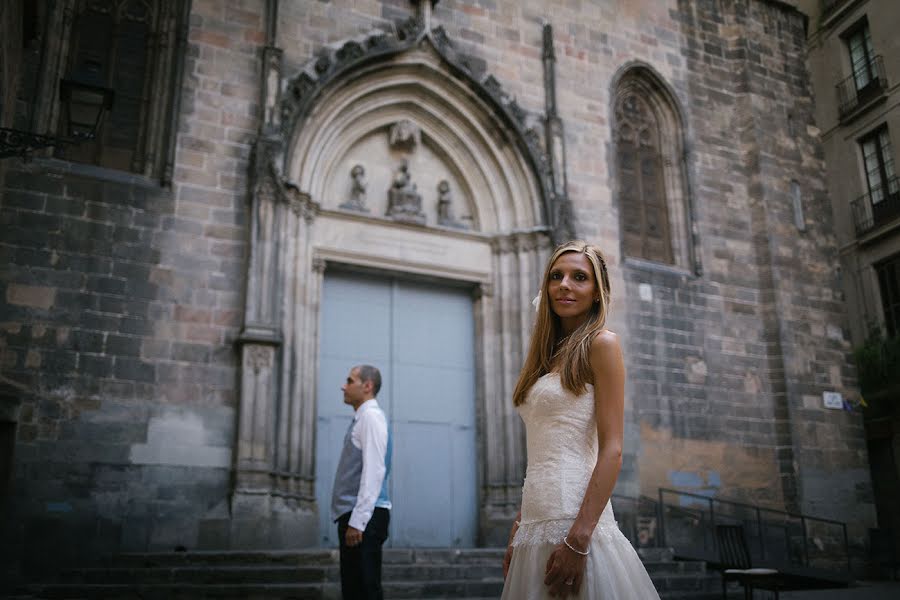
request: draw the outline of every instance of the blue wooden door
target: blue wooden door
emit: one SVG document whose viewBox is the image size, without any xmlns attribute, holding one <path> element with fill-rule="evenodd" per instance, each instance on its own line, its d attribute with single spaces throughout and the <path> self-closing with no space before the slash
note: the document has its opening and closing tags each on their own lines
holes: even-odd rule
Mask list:
<svg viewBox="0 0 900 600">
<path fill-rule="evenodd" d="M 328 273 L 325 278 L 321 307 L 320 358 L 318 382 L 317 479 L 316 484 L 322 545 L 336 546 L 336 531 L 329 514 L 331 488 L 342 441 L 353 414 L 351 408 L 343 404 L 340 387 L 351 366 L 369 362 L 381 370 L 384 384 L 377 398 L 388 416 L 394 442 L 390 489 L 393 504 L 389 545 L 396 547 L 469 547 L 474 545 L 477 519 L 476 494 L 477 464 L 475 442 L 474 369 L 474 330 L 471 294 L 466 290 L 383 277 Z"/>
</svg>

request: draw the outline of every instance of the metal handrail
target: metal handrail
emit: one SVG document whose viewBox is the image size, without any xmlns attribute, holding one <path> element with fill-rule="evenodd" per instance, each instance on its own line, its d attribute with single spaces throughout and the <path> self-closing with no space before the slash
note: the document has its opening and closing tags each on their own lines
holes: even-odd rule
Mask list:
<svg viewBox="0 0 900 600">
<path fill-rule="evenodd" d="M 758 535 L 759 550 L 762 560 L 770 560 L 769 553 L 767 548 L 764 522 L 763 513 L 781 517 L 787 520 L 799 520 L 802 531 L 802 548 L 803 556 L 801 562 L 803 567 L 810 568 L 809 541 L 809 523 L 817 523 L 840 527 L 842 534 L 844 551 L 847 561 L 847 572 L 851 572 L 851 559 L 849 549 L 849 542 L 846 523 L 834 520 L 763 507 L 746 503 L 720 499 L 698 494 L 667 488 L 659 488 L 659 530 L 658 537 L 665 545 L 667 528 L 666 521 L 666 508 L 675 508 L 683 511 L 685 507 L 667 505 L 665 501 L 665 494 L 671 494 L 701 500 L 706 504 L 710 519 L 708 527 L 715 528 L 717 515 L 724 514 L 721 510 L 715 511 L 715 505 L 735 507 L 755 514 L 756 528 Z M 705 554 L 707 545 L 705 534 L 703 540 L 703 548 Z M 729 518 L 719 516 L 720 521 Z M 717 543 L 713 537 L 713 544 Z"/>
<path fill-rule="evenodd" d="M 887 181 L 885 185 L 875 187 L 850 202 L 857 234 L 862 235 L 885 223 L 891 221 L 900 216 L 900 179 L 893 177 Z M 872 202 L 873 195 L 882 198 L 879 202 Z M 897 191 L 891 193 L 892 189 Z"/>
<path fill-rule="evenodd" d="M 837 84 L 836 88 L 838 99 L 838 109 L 840 117 L 845 117 L 861 105 L 874 99 L 883 96 L 888 87 L 886 78 L 884 65 L 882 56 L 878 55 L 870 59 L 865 66 L 870 75 L 869 81 L 861 89 L 857 84 L 856 72 L 852 74 Z"/>
<path fill-rule="evenodd" d="M 795 518 L 807 518 L 830 524 L 839 525 L 843 525 L 845 522 L 824 518 L 812 517 L 798 513 L 793 513 L 746 503 L 716 498 L 684 491 L 667 488 L 659 488 L 661 502 L 664 493 L 668 493 L 700 499 L 713 502 L 757 510 L 780 514 Z M 685 507 L 677 507 L 682 509 Z"/>
<path fill-rule="evenodd" d="M 652 547 L 662 547 L 660 538 L 661 530 L 659 526 L 660 520 L 660 507 L 658 503 L 654 498 L 644 495 L 640 495 L 636 497 L 626 496 L 613 493 L 610 498 L 617 503 L 616 512 L 617 520 L 622 513 L 628 514 L 627 510 L 622 512 L 620 508 L 623 503 L 634 505 L 633 515 L 638 516 L 646 516 L 649 512 L 656 520 L 656 530 L 653 539 Z M 652 511 L 641 511 L 640 506 L 642 502 L 652 506 Z M 638 543 L 637 536 L 637 530 L 633 531 L 635 539 L 631 542 L 637 547 Z M 618 526 L 622 527 L 622 522 L 620 521 Z"/>
</svg>

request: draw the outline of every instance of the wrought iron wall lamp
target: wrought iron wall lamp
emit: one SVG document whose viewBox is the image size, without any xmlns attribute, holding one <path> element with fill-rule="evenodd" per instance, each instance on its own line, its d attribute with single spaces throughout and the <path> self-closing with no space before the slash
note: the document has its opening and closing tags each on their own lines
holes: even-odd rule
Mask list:
<svg viewBox="0 0 900 600">
<path fill-rule="evenodd" d="M 105 86 L 100 76 L 100 63 L 86 62 L 71 77 L 60 80 L 60 92 L 61 114 L 66 120 L 67 137 L 45 135 L 9 128 L 0 128 L 0 159 L 17 156 L 27 161 L 35 151 L 49 147 L 80 143 L 94 138 L 104 116 L 112 107 L 114 92 Z"/>
</svg>

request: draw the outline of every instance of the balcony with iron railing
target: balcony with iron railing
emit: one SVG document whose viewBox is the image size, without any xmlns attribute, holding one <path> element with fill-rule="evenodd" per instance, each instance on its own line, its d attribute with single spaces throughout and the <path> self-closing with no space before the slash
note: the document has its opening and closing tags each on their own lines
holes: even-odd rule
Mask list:
<svg viewBox="0 0 900 600">
<path fill-rule="evenodd" d="M 857 235 L 862 236 L 887 223 L 896 220 L 900 215 L 900 179 L 893 177 L 887 181 L 887 185 L 873 188 L 868 192 L 859 197 L 851 203 Z"/>
<path fill-rule="evenodd" d="M 820 5 L 821 20 L 826 20 L 840 8 L 844 5 L 849 3 L 849 0 L 821 0 Z"/>
<path fill-rule="evenodd" d="M 876 56 L 863 65 L 858 67 L 856 72 L 836 85 L 838 104 L 839 117 L 842 122 L 850 119 L 856 116 L 868 106 L 885 97 L 886 91 L 888 86 L 885 74 L 884 63 L 881 56 Z M 864 84 L 859 80 L 866 78 Z"/>
</svg>

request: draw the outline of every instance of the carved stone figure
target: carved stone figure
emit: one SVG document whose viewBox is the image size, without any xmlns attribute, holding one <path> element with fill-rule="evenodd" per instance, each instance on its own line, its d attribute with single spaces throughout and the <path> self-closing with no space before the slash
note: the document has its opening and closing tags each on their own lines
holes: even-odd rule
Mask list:
<svg viewBox="0 0 900 600">
<path fill-rule="evenodd" d="M 438 194 L 437 210 L 438 218 L 438 224 L 442 226 L 458 228 L 468 228 L 465 224 L 455 219 L 451 205 L 453 200 L 449 182 L 443 179 L 437 186 Z"/>
<path fill-rule="evenodd" d="M 420 130 L 418 126 L 411 121 L 404 119 L 394 124 L 391 128 L 389 134 L 389 143 L 391 148 L 412 152 L 420 140 Z"/>
<path fill-rule="evenodd" d="M 394 220 L 425 225 L 425 215 L 422 210 L 422 199 L 417 190 L 416 184 L 412 183 L 408 168 L 408 163 L 404 159 L 394 176 L 392 186 L 388 193 L 388 207 L 386 215 Z"/>
<path fill-rule="evenodd" d="M 352 210 L 363 212 L 369 212 L 366 202 L 366 196 L 367 182 L 365 178 L 365 170 L 362 165 L 358 164 L 351 169 L 350 177 L 351 175 L 352 183 L 350 198 L 339 206 L 341 209 Z"/>
</svg>

